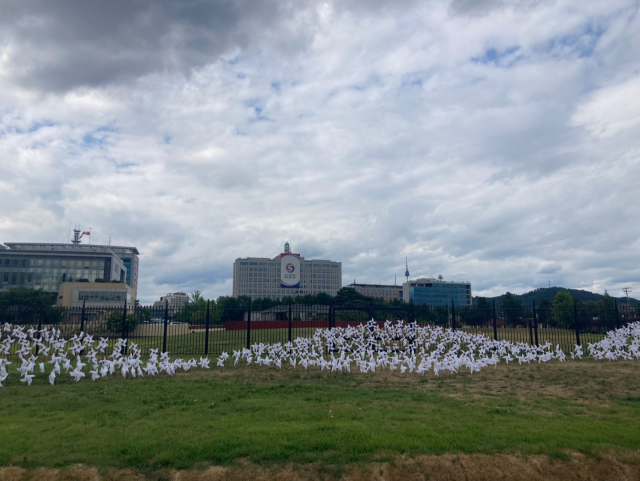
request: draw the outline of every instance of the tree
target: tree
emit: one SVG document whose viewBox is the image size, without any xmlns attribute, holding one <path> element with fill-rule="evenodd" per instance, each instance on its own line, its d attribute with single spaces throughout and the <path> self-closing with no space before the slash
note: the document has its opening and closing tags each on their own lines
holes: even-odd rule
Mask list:
<svg viewBox="0 0 640 481">
<path fill-rule="evenodd" d="M 482 325 L 492 320 L 492 307 L 485 297 L 479 297 L 473 306 L 461 309 L 460 313 L 461 320 L 464 324 L 476 326 L 478 325 Z"/>
<path fill-rule="evenodd" d="M 604 297 L 598 301 L 599 310 L 600 312 L 599 316 L 602 323 L 606 326 L 612 326 L 615 321 L 615 303 L 613 299 L 605 289 Z"/>
<path fill-rule="evenodd" d="M 106 325 L 108 332 L 121 336 L 123 331 L 123 312 L 119 310 L 111 312 L 107 319 Z M 140 317 L 133 312 L 127 314 L 126 330 L 127 334 L 132 333 L 136 328 L 140 322 Z"/>
<path fill-rule="evenodd" d="M 0 293 L 0 313 L 5 321 L 9 322 L 24 323 L 36 323 L 40 321 L 45 324 L 57 324 L 63 317 L 64 309 L 60 307 L 55 307 L 55 298 L 50 294 L 43 291 L 30 288 L 19 287 L 10 290 L 6 292 Z"/>
<path fill-rule="evenodd" d="M 206 321 L 207 300 L 202 296 L 201 291 L 196 290 L 195 292 L 190 295 L 184 307 L 177 312 L 174 313 L 171 318 L 173 323 L 174 322 L 186 323 L 190 325 L 197 325 L 199 324 L 204 325 Z M 215 310 L 215 301 L 211 307 Z"/>
<path fill-rule="evenodd" d="M 540 324 L 548 324 L 552 322 L 553 316 L 552 317 L 553 306 L 551 300 L 544 298 L 536 307 L 537 322 Z"/>
<path fill-rule="evenodd" d="M 568 293 L 560 290 L 554 297 L 552 302 L 553 308 L 553 319 L 556 325 L 563 326 L 573 325 L 574 320 L 573 308 L 574 306 L 574 298 Z"/>
<path fill-rule="evenodd" d="M 523 307 L 521 301 L 508 291 L 504 297 L 502 305 L 503 313 L 505 317 L 507 324 L 512 326 L 520 324 L 522 313 Z"/>
</svg>

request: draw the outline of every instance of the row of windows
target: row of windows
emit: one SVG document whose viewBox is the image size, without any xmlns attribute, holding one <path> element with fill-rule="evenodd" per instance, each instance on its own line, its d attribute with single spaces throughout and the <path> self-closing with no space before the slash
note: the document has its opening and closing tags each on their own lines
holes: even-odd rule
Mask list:
<svg viewBox="0 0 640 481">
<path fill-rule="evenodd" d="M 0 284 L 5 285 L 22 285 L 26 284 L 43 285 L 49 286 L 47 290 L 55 289 L 61 282 L 73 282 L 83 278 L 93 283 L 96 279 L 103 279 L 105 272 L 98 270 L 78 270 L 63 272 L 57 269 L 41 269 L 37 268 L 32 272 L 0 272 Z"/>
<path fill-rule="evenodd" d="M 240 268 L 240 272 L 245 272 L 256 273 L 254 272 L 270 273 L 271 275 L 275 275 L 281 272 L 281 268 L 279 266 L 277 269 L 271 268 L 263 268 L 255 267 L 257 268 L 250 267 L 248 268 Z M 300 270 L 301 273 L 309 271 L 313 272 L 318 274 L 323 273 L 327 274 L 332 273 L 337 274 L 337 272 L 330 269 L 306 269 L 302 266 Z"/>
<path fill-rule="evenodd" d="M 442 284 L 436 284 L 434 287 L 433 283 L 427 283 L 421 284 L 415 283 L 411 283 L 410 286 L 413 287 L 426 287 L 434 289 L 438 289 L 438 288 L 447 290 L 454 289 L 463 289 L 470 290 L 470 285 L 464 285 Z"/>
<path fill-rule="evenodd" d="M 341 277 L 337 275 L 323 274 L 314 274 L 310 276 L 306 276 L 303 274 L 301 274 L 300 278 L 307 278 L 336 279 Z M 252 277 L 268 278 L 279 279 L 279 277 L 275 277 L 266 273 L 249 273 L 248 276 L 240 276 L 241 278 Z"/>
<path fill-rule="evenodd" d="M 247 281 L 242 281 L 237 284 L 241 287 L 251 283 L 272 284 L 280 285 L 280 280 L 275 281 L 264 279 L 255 279 Z M 306 285 L 310 285 L 329 284 L 337 286 L 341 284 L 335 281 L 325 280 L 320 280 L 316 282 L 307 282 L 303 281 L 302 284 Z"/>
<path fill-rule="evenodd" d="M 264 287 L 275 286 L 280 290 L 280 283 L 278 282 L 272 284 L 269 282 L 258 282 L 254 283 L 248 282 L 242 282 L 237 286 L 241 288 L 246 287 L 252 287 L 250 286 L 259 287 L 257 286 Z M 316 282 L 315 284 L 309 284 L 302 282 L 302 286 L 311 288 L 312 287 L 322 287 L 326 286 L 332 289 L 338 289 L 340 288 L 339 284 L 335 283 L 328 282 L 320 283 Z M 285 286 L 281 289 L 287 289 Z"/>
<path fill-rule="evenodd" d="M 241 261 L 240 264 L 242 266 L 259 266 L 280 267 L 280 264 L 275 262 L 253 262 Z M 307 264 L 305 266 L 319 267 L 334 268 L 338 268 L 338 264 Z M 303 268 L 306 264 L 302 264 Z"/>
<path fill-rule="evenodd" d="M 403 290 L 395 291 L 396 290 L 390 291 L 365 290 L 356 291 L 363 295 L 377 297 L 375 296 L 394 297 L 399 297 L 399 298 L 403 297 Z"/>
<path fill-rule="evenodd" d="M 125 291 L 120 291 L 103 290 L 99 291 L 78 291 L 78 301 L 89 301 L 93 302 L 100 301 L 122 301 L 127 300 L 129 301 L 131 297 L 129 292 Z"/>
<path fill-rule="evenodd" d="M 336 293 L 336 289 L 330 289 L 325 289 L 301 289 L 297 290 L 287 289 L 285 293 L 289 295 L 294 294 L 310 294 L 323 293 L 321 292 L 328 293 Z M 269 294 L 273 292 L 273 291 L 254 289 L 240 289 L 240 295 L 251 294 Z"/>
<path fill-rule="evenodd" d="M 104 260 L 69 259 L 29 259 L 9 258 L 0 259 L 0 267 L 4 267 L 23 268 L 40 266 L 43 267 L 69 267 L 73 268 L 78 267 L 82 268 L 83 267 L 104 268 Z"/>
</svg>

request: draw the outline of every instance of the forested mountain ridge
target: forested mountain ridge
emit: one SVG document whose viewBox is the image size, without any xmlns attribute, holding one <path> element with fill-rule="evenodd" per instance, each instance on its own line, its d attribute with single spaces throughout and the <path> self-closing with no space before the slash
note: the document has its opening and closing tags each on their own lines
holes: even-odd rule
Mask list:
<svg viewBox="0 0 640 481">
<path fill-rule="evenodd" d="M 512 294 L 513 297 L 519 300 L 525 306 L 530 306 L 534 300 L 537 305 L 544 299 L 552 300 L 558 292 L 565 292 L 569 294 L 574 298 L 584 303 L 590 301 L 597 302 L 604 298 L 604 294 L 599 294 L 584 290 L 578 289 L 570 289 L 562 287 L 552 287 L 548 288 L 539 288 L 523 294 Z M 490 302 L 495 300 L 496 305 L 501 305 L 506 294 L 494 297 L 485 297 Z M 627 302 L 626 297 L 615 297 L 611 296 L 619 305 Z M 630 298 L 629 303 L 634 306 L 640 305 L 638 299 Z M 479 296 L 472 299 L 475 304 Z"/>
</svg>

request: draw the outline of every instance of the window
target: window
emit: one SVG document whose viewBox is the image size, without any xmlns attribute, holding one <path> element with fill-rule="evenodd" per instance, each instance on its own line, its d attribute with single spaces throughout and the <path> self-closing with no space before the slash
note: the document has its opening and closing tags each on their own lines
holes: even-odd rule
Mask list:
<svg viewBox="0 0 640 481">
<path fill-rule="evenodd" d="M 14 259 L 13 262 L 13 267 L 16 268 L 19 266 L 19 261 L 18 259 Z"/>
</svg>

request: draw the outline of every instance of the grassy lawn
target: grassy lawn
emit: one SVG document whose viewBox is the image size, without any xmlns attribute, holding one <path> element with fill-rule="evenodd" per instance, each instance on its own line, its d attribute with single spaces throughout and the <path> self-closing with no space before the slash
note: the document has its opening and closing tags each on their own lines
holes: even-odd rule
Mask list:
<svg viewBox="0 0 640 481">
<path fill-rule="evenodd" d="M 640 449 L 640 363 L 627 362 L 602 363 L 584 362 L 502 366 L 471 375 L 466 373 L 438 378 L 385 372 L 373 375 L 308 372 L 251 367 L 183 373 L 172 378 L 84 380 L 76 385 L 63 375 L 60 383 L 50 387 L 42 376 L 27 388 L 14 375 L 0 391 L 0 465 L 63 467 L 78 463 L 104 468 L 134 467 L 145 471 L 170 467 L 183 469 L 230 463 L 241 457 L 257 463 L 285 462 L 338 464 L 394 458 L 398 455 L 454 453 L 508 453 L 557 455 L 567 449 L 589 454 L 607 451 L 633 452 Z"/>
</svg>

